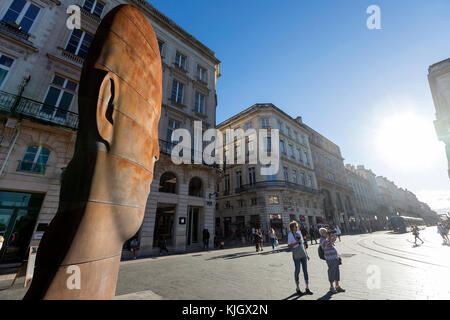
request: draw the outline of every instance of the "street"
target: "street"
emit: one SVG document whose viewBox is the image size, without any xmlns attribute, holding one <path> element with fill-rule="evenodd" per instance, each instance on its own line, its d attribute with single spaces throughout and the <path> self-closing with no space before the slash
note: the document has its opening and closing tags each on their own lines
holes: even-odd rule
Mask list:
<svg viewBox="0 0 450 320">
<path fill-rule="evenodd" d="M 422 245 L 414 246 L 414 237 L 411 233 L 399 234 L 384 231 L 370 234 L 341 236 L 342 242 L 337 242 L 336 247 L 342 259 L 341 272 L 341 285 L 347 292 L 331 295 L 327 294 L 329 287 L 326 262 L 319 259 L 317 252 L 318 245 L 309 245 L 308 252 L 311 259 L 308 265 L 311 291 L 315 294 L 298 297 L 295 292 L 294 269 L 291 253 L 286 250 L 286 245 L 281 245 L 280 253 L 272 252 L 271 246 L 265 246 L 263 252 L 256 253 L 254 247 L 247 247 L 207 251 L 181 255 L 167 256 L 121 262 L 116 293 L 117 299 L 132 299 L 247 300 L 254 299 L 273 300 L 360 299 L 378 300 L 385 299 L 450 299 L 450 254 L 450 247 L 442 245 L 442 238 L 436 233 L 436 226 L 421 231 L 421 238 L 426 242 Z M 22 277 L 12 289 L 8 289 L 11 280 L 0 281 L 0 299 L 21 299 L 25 293 Z M 304 292 L 303 273 L 300 273 L 301 288 Z"/>
</svg>

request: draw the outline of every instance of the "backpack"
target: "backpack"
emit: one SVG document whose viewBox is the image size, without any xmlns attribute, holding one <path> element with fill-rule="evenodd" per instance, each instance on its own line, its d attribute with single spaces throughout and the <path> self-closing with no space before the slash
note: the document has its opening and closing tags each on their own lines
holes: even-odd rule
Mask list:
<svg viewBox="0 0 450 320">
<path fill-rule="evenodd" d="M 324 248 L 323 250 L 322 245 L 319 245 L 318 250 L 318 254 L 320 259 L 325 260 L 326 260 L 324 254 Z"/>
</svg>

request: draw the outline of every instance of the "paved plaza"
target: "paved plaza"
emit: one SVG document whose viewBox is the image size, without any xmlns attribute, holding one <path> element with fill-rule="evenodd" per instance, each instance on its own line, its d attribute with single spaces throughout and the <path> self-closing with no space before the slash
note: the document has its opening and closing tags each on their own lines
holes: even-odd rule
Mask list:
<svg viewBox="0 0 450 320">
<path fill-rule="evenodd" d="M 328 299 L 332 300 L 363 299 L 377 300 L 386 299 L 450 299 L 450 246 L 444 246 L 434 226 L 421 232 L 421 237 L 426 243 L 415 247 L 411 233 L 399 234 L 388 232 L 378 232 L 370 234 L 342 236 L 336 247 L 343 260 L 341 268 L 341 283 L 346 292 L 333 295 L 328 295 L 327 266 L 325 261 L 319 259 L 317 252 L 318 245 L 310 245 L 308 251 L 311 259 L 308 265 L 311 291 L 315 294 L 299 297 L 295 292 L 294 267 L 291 254 L 283 244 L 280 252 L 273 252 L 271 246 L 265 246 L 263 252 L 256 253 L 254 247 L 245 247 L 127 261 L 121 263 L 116 294 L 117 299 L 153 300 L 157 299 L 206 300 L 298 300 Z M 9 289 L 10 280 L 0 280 L 0 299 L 21 299 L 27 290 L 23 288 L 23 279 L 19 280 L 13 288 Z M 301 273 L 301 287 L 304 291 L 303 277 Z"/>
</svg>

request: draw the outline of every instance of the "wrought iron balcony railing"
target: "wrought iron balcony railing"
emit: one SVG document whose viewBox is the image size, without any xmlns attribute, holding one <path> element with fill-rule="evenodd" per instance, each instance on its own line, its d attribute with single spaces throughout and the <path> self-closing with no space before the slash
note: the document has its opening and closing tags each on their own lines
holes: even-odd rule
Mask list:
<svg viewBox="0 0 450 320">
<path fill-rule="evenodd" d="M 320 191 L 309 187 L 291 182 L 275 180 L 276 181 L 264 181 L 256 182 L 252 184 L 243 185 L 239 188 L 236 188 L 235 191 L 237 193 L 241 193 L 250 191 L 258 189 L 269 188 L 287 188 L 300 191 L 305 192 L 316 195 L 320 194 Z"/>
<path fill-rule="evenodd" d="M 73 112 L 58 108 L 54 106 L 45 104 L 41 102 L 27 98 L 0 91 L 0 109 L 11 114 L 32 120 L 48 124 L 54 124 L 76 130 L 78 127 L 78 114 Z"/>
<path fill-rule="evenodd" d="M 24 40 L 24 41 L 29 42 L 29 38 L 30 34 L 22 30 L 21 29 L 20 27 L 13 24 L 9 22 L 4 21 L 0 21 L 0 32 L 5 33 L 8 35 L 12 36 L 17 39 Z"/>
</svg>

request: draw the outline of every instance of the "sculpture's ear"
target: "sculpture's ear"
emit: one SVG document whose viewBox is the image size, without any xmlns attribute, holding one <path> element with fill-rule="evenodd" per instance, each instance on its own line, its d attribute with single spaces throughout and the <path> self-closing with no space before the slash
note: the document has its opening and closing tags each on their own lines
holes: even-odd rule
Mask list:
<svg viewBox="0 0 450 320">
<path fill-rule="evenodd" d="M 116 90 L 116 83 L 113 77 L 108 73 L 104 77 L 99 90 L 98 97 L 96 115 L 96 119 L 98 131 L 102 139 L 108 143 L 108 149 L 111 144 L 113 136 L 113 117 L 114 105 Z"/>
</svg>

